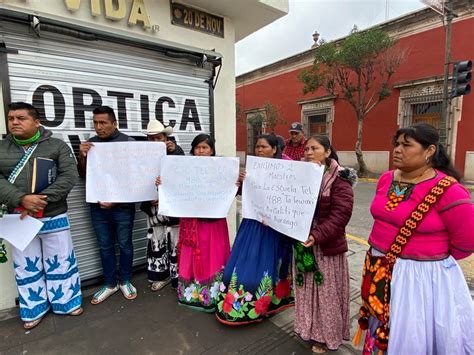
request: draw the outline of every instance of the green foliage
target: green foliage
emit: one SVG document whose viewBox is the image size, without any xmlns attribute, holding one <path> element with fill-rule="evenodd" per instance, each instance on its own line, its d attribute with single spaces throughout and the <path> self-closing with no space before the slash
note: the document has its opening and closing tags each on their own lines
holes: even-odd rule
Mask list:
<svg viewBox="0 0 474 355">
<path fill-rule="evenodd" d="M 299 76 L 300 81 L 304 84 L 303 93 L 306 94 L 321 89 L 336 97 L 347 101 L 353 108 L 357 121 L 361 123 L 370 111 L 383 100 L 390 96 L 392 89 L 389 81 L 406 56 L 406 50 L 399 48 L 395 48 L 396 42 L 385 32 L 379 28 L 375 28 L 364 31 L 360 31 L 355 27 L 346 38 L 340 41 L 327 43 L 323 42 L 315 49 L 315 59 L 313 65 L 310 69 L 302 71 Z M 362 128 L 357 135 L 356 152 L 359 164 L 359 175 L 364 176 L 367 172 L 361 149 L 362 139 Z"/>
<path fill-rule="evenodd" d="M 251 126 L 257 126 L 266 127 L 268 131 L 274 132 L 276 126 L 280 124 L 286 124 L 287 120 L 283 118 L 278 108 L 269 102 L 266 102 L 260 110 L 253 115 L 247 119 L 247 115 L 242 114 L 240 104 L 238 104 L 237 119 L 240 123 L 244 123 L 248 122 Z"/>
<path fill-rule="evenodd" d="M 278 108 L 271 104 L 272 103 L 267 102 L 264 106 L 264 110 L 266 114 L 264 120 L 265 126 L 271 130 L 273 132 L 275 128 L 278 124 L 286 124 L 287 122 L 281 115 L 281 114 Z"/>
<path fill-rule="evenodd" d="M 390 94 L 390 87 L 388 81 L 398 67 L 404 56 L 403 51 L 397 53 L 392 50 L 396 42 L 385 32 L 377 28 L 361 32 L 355 28 L 350 35 L 340 42 L 323 43 L 315 50 L 315 60 L 311 69 L 302 71 L 299 76 L 304 85 L 303 91 L 305 95 L 322 87 L 329 93 L 349 101 L 351 105 L 359 103 L 366 107 L 369 99 L 368 92 L 374 90 L 379 92 L 377 99 L 386 99 Z M 373 88 L 374 83 L 378 79 L 381 89 Z"/>
<path fill-rule="evenodd" d="M 382 30 L 375 28 L 364 32 L 354 32 L 344 41 L 336 53 L 335 60 L 344 66 L 351 69 L 356 72 L 360 72 L 367 69 L 366 68 L 371 62 L 376 61 L 378 56 L 394 45 L 394 41 Z"/>
<path fill-rule="evenodd" d="M 263 113 L 262 112 L 258 112 L 253 116 L 248 119 L 248 123 L 253 126 L 254 125 L 256 125 L 261 126 L 263 123 L 265 119 L 265 117 Z"/>
</svg>

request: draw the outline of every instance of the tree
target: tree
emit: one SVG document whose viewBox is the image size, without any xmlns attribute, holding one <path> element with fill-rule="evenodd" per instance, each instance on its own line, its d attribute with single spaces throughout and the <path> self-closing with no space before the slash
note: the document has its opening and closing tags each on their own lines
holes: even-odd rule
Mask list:
<svg viewBox="0 0 474 355">
<path fill-rule="evenodd" d="M 390 96 L 392 89 L 390 80 L 405 58 L 406 50 L 396 47 L 396 42 L 385 32 L 378 28 L 370 29 L 366 31 L 358 31 L 355 26 L 347 38 L 338 42 L 322 42 L 315 50 L 315 60 L 311 69 L 301 71 L 299 78 L 304 84 L 304 95 L 322 88 L 332 95 L 348 102 L 354 111 L 357 122 L 357 138 L 355 146 L 355 152 L 359 166 L 359 176 L 367 176 L 368 170 L 362 152 L 363 122 L 368 113 L 372 110 L 383 100 Z"/>
<path fill-rule="evenodd" d="M 241 109 L 239 104 L 237 111 L 237 120 L 243 123 L 247 123 L 247 122 L 251 125 L 256 125 L 265 128 L 265 131 L 273 133 L 277 125 L 282 124 L 286 124 L 287 122 L 282 116 L 279 109 L 272 104 L 268 102 L 266 102 L 261 109 L 257 110 L 247 121 L 247 117 L 241 115 Z"/>
</svg>

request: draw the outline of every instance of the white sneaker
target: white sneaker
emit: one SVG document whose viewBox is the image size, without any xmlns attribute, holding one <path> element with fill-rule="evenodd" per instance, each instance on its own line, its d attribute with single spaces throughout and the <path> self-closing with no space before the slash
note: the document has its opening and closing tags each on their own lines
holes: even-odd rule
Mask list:
<svg viewBox="0 0 474 355">
<path fill-rule="evenodd" d="M 119 287 L 117 284 L 115 287 L 111 288 L 107 286 L 103 286 L 99 291 L 95 293 L 91 301 L 91 304 L 96 305 L 104 301 L 113 294 L 118 291 Z"/>
</svg>

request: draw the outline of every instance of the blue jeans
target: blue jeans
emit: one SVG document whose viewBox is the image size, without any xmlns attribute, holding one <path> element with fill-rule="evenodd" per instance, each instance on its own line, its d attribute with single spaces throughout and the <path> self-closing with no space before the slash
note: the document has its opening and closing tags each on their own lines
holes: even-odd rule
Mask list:
<svg viewBox="0 0 474 355">
<path fill-rule="evenodd" d="M 118 241 L 120 252 L 120 256 L 119 273 L 118 278 L 121 282 L 130 281 L 132 275 L 133 253 L 132 233 L 135 214 L 135 210 L 134 205 L 127 204 L 122 207 L 115 207 L 108 209 L 103 209 L 97 204 L 91 204 L 91 220 L 97 239 L 99 245 L 105 284 L 114 288 L 117 284 L 117 273 L 115 247 L 115 242 Z"/>
</svg>

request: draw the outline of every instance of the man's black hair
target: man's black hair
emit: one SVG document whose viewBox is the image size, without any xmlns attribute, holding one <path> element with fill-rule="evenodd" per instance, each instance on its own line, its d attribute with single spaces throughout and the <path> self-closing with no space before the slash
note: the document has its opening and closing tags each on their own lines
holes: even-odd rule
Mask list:
<svg viewBox="0 0 474 355">
<path fill-rule="evenodd" d="M 116 117 L 114 111 L 111 107 L 107 106 L 99 106 L 94 109 L 93 112 L 94 115 L 101 114 L 108 114 L 109 119 L 113 122 L 117 121 L 116 120 Z"/>
<path fill-rule="evenodd" d="M 11 103 L 7 106 L 9 111 L 22 110 L 26 110 L 31 117 L 36 120 L 40 119 L 39 111 L 32 105 L 24 102 L 13 102 L 15 103 Z"/>
</svg>

